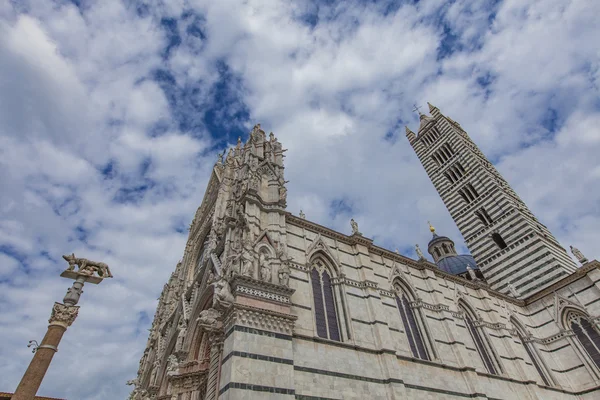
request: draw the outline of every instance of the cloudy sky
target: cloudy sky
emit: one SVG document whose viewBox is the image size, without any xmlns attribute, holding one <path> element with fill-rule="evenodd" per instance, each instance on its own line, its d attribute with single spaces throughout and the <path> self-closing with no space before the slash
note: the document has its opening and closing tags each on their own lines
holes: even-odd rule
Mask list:
<svg viewBox="0 0 600 400">
<path fill-rule="evenodd" d="M 216 155 L 259 122 L 267 132 L 273 131 L 287 148 L 288 210 L 296 214 L 302 208 L 308 219 L 349 234 L 351 216 L 359 222 L 361 231 L 380 245 L 412 257 L 415 242 L 425 247 L 429 237 L 426 220 L 464 246 L 459 233 L 405 138 L 404 124 L 416 129 L 419 122 L 412 105 L 430 102 L 461 124 L 540 219 L 551 229 L 565 247 L 572 243 L 591 258 L 598 257 L 600 211 L 600 53 L 598 49 L 600 2 L 587 0 L 323 1 L 232 0 L 98 1 L 0 1 L 0 361 L 0 391 L 13 391 L 32 356 L 26 346 L 28 339 L 42 340 L 53 301 L 60 301 L 70 283 L 58 276 L 66 265 L 60 255 L 71 252 L 109 263 L 115 278 L 98 286 L 86 285 L 78 319 L 65 336 L 38 394 L 73 399 L 124 399 L 130 389 L 124 383 L 135 376 L 160 290 L 183 253 L 188 226 L 200 202 Z"/>
</svg>

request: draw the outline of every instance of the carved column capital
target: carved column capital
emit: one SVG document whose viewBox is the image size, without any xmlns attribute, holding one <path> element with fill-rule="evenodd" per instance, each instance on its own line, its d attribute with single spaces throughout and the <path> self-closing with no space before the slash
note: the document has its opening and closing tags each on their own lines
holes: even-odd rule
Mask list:
<svg viewBox="0 0 600 400">
<path fill-rule="evenodd" d="M 56 302 L 55 301 L 49 321 L 50 324 L 61 325 L 65 327 L 69 327 L 75 320 L 78 314 L 79 306 L 69 306 Z"/>
</svg>

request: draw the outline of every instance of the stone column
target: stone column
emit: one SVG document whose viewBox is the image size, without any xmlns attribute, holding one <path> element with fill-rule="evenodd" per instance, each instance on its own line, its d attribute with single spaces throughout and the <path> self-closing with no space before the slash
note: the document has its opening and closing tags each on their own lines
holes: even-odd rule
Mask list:
<svg viewBox="0 0 600 400">
<path fill-rule="evenodd" d="M 58 346 L 65 331 L 74 321 L 78 314 L 79 306 L 69 306 L 59 303 L 55 303 L 53 309 L 49 322 L 48 329 L 30 364 L 11 399 L 16 400 L 33 400 L 50 364 L 55 352 L 58 351 Z"/>
</svg>

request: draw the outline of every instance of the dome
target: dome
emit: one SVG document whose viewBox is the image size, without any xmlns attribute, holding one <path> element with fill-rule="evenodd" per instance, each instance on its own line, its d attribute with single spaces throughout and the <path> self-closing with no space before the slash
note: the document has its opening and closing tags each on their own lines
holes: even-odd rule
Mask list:
<svg viewBox="0 0 600 400">
<path fill-rule="evenodd" d="M 470 266 L 474 271 L 479 269 L 474 259 L 471 255 L 456 255 L 443 258 L 436 263 L 438 267 L 442 270 L 451 274 L 456 275 L 462 274 L 467 272 L 467 266 Z"/>
</svg>

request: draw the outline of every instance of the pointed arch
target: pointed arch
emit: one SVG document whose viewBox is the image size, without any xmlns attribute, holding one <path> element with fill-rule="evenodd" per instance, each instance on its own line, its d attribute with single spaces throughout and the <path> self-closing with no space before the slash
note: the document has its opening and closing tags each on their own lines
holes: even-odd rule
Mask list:
<svg viewBox="0 0 600 400">
<path fill-rule="evenodd" d="M 514 328 L 521 343 L 543 382 L 546 386 L 550 386 L 554 383 L 548 369 L 544 364 L 537 350 L 531 341 L 526 340 L 529 336 L 523 324 L 512 314 L 510 321 Z"/>
<path fill-rule="evenodd" d="M 473 341 L 486 369 L 492 374 L 497 375 L 501 372 L 501 366 L 493 350 L 490 342 L 486 334 L 478 323 L 477 325 L 478 320 L 477 316 L 472 307 L 468 304 L 464 298 L 460 298 L 458 302 L 459 308 L 463 311 L 466 324 Z"/>
<path fill-rule="evenodd" d="M 415 293 L 411 286 L 399 277 L 395 277 L 392 284 L 393 289 L 397 306 L 407 337 L 411 351 L 414 357 L 426 360 L 431 360 L 434 353 L 432 344 L 425 322 L 419 309 L 413 307 L 413 303 L 417 298 Z"/>
<path fill-rule="evenodd" d="M 600 334 L 597 328 L 591 323 L 588 315 L 580 310 L 570 306 L 568 306 L 563 309 L 562 320 L 563 326 L 567 329 L 571 329 L 574 333 L 582 347 L 597 367 L 600 368 Z"/>
<path fill-rule="evenodd" d="M 337 275 L 334 262 L 321 250 L 314 252 L 310 262 L 310 273 L 309 271 L 313 297 L 313 306 L 317 336 L 328 339 L 338 341 L 342 341 L 340 320 L 339 315 L 344 315 L 343 303 L 339 301 L 341 298 L 341 294 L 336 293 L 333 282 Z"/>
</svg>

